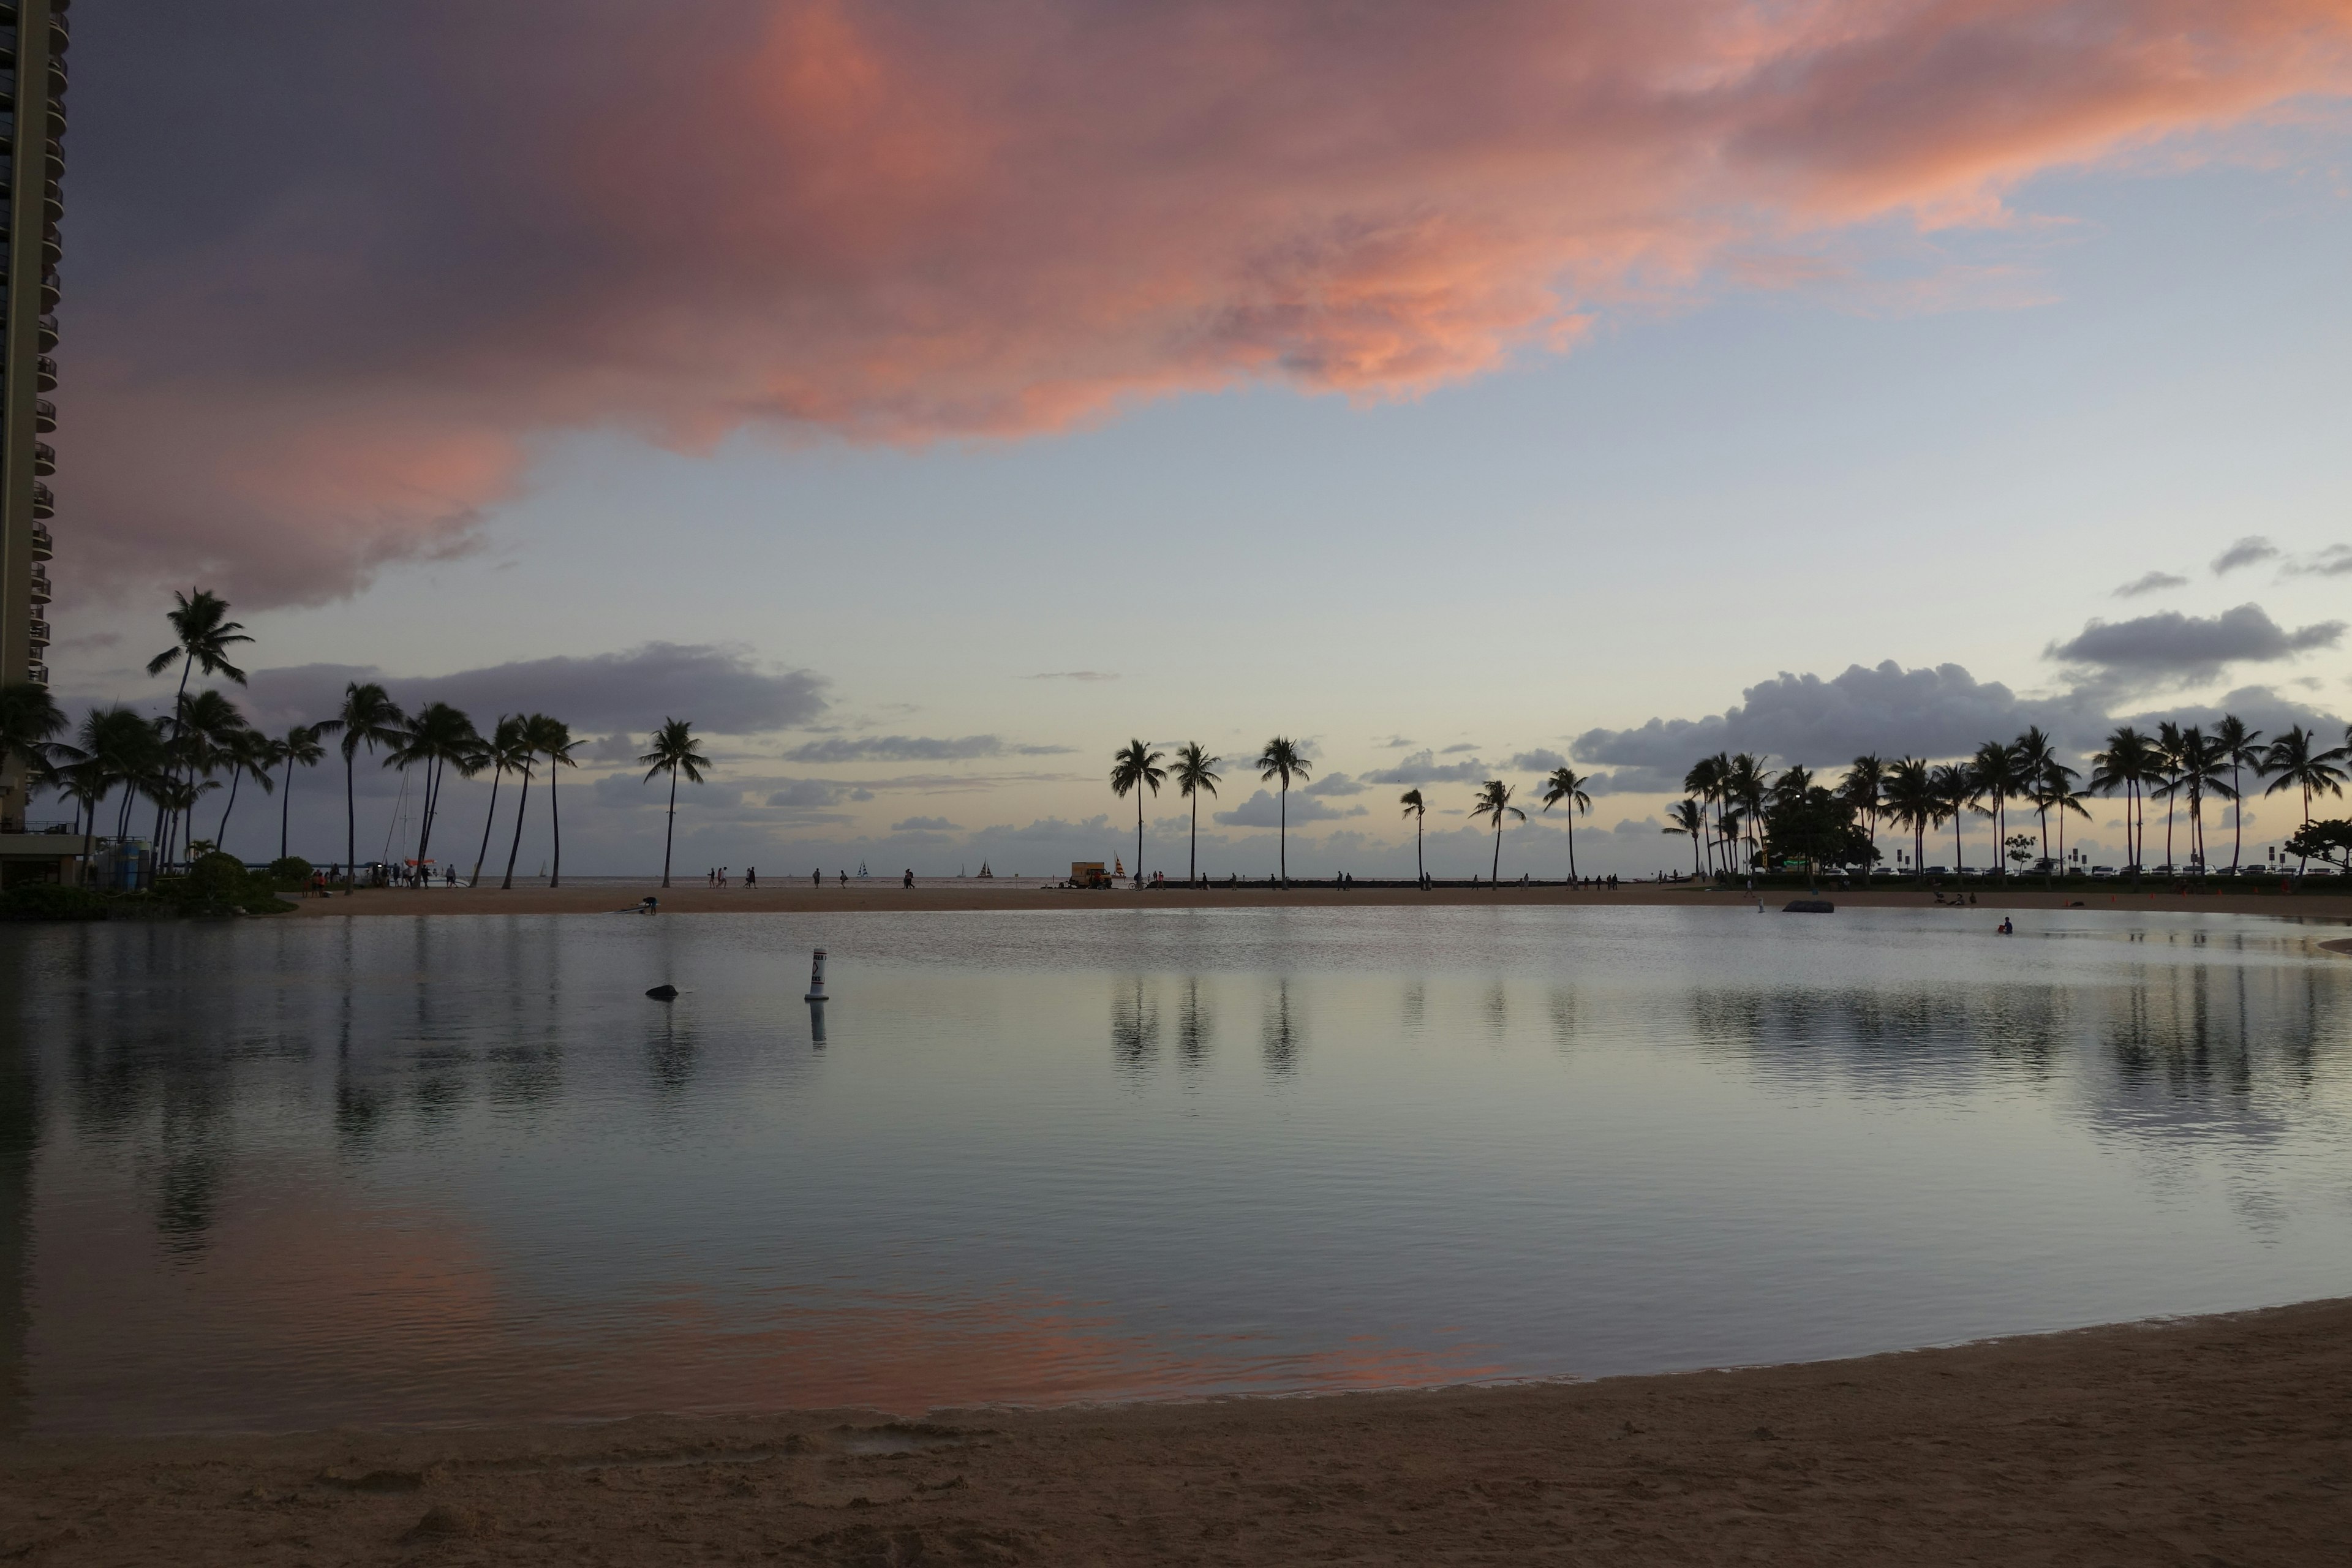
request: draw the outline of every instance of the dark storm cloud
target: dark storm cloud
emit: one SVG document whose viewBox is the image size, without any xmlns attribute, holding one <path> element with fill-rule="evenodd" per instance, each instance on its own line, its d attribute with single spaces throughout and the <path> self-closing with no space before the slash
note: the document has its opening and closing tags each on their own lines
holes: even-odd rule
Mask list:
<svg viewBox="0 0 2352 1568">
<path fill-rule="evenodd" d="M 1507 760 L 1506 766 L 1516 771 L 1548 773 L 1568 764 L 1568 759 L 1558 752 L 1546 748 L 1538 748 L 1516 753 Z"/>
<path fill-rule="evenodd" d="M 1455 782 L 1482 782 L 1492 775 L 1484 763 L 1474 758 L 1455 763 L 1439 764 L 1433 751 L 1425 749 L 1407 756 L 1395 767 L 1368 773 L 1361 776 L 1367 784 L 1419 785 L 1424 784 Z"/>
<path fill-rule="evenodd" d="M 1028 756 L 1068 754 L 1073 747 L 1009 744 L 992 733 L 953 738 L 939 738 L 897 735 L 872 737 L 832 737 L 792 747 L 782 754 L 785 761 L 806 763 L 838 763 L 858 762 L 955 761 L 1011 755 Z"/>
<path fill-rule="evenodd" d="M 1578 736 L 1570 748 L 1577 760 L 1612 767 L 1608 787 L 1614 792 L 1675 792 L 1691 763 L 1717 751 L 1749 752 L 1784 763 L 1826 767 L 1864 753 L 1948 757 L 1967 752 L 1990 737 L 2010 737 L 2031 722 L 2066 734 L 2084 731 L 2085 704 L 2075 699 L 2021 700 L 2003 684 L 1979 681 L 1958 664 L 1906 669 L 1890 659 L 1874 667 L 1853 666 L 1831 679 L 1785 673 L 1745 689 L 1742 702 L 1719 714 L 1695 720 L 1654 719 L 1633 730 L 1593 729 Z"/>
<path fill-rule="evenodd" d="M 1305 795 L 1323 797 L 1352 795 L 1362 793 L 1366 786 L 1362 782 L 1345 773 L 1333 773 L 1315 781 L 1304 786 L 1298 793 Z"/>
<path fill-rule="evenodd" d="M 2049 647 L 2045 657 L 2071 665 L 2091 668 L 2122 679 L 2212 679 L 2230 664 L 2274 660 L 2338 645 L 2347 625 L 2339 620 L 2317 623 L 2289 631 L 2280 626 L 2258 605 L 2247 603 L 2209 618 L 2166 612 L 2115 623 L 2093 620 L 2074 639 Z"/>
<path fill-rule="evenodd" d="M 232 692 L 256 722 L 272 730 L 329 717 L 339 706 L 347 683 L 375 681 L 409 711 L 436 700 L 467 711 L 484 730 L 501 713 L 543 711 L 567 722 L 577 734 L 609 731 L 627 736 L 645 735 L 667 718 L 688 719 L 700 732 L 751 734 L 803 725 L 825 711 L 824 678 L 805 670 L 767 671 L 741 648 L 651 642 L 625 653 L 517 661 L 436 677 L 415 678 L 392 675 L 376 667 L 319 664 L 254 670 L 247 689 Z"/>
<path fill-rule="evenodd" d="M 2114 590 L 2113 596 L 2120 598 L 2132 598 L 2187 585 L 2189 579 L 2179 575 L 2160 571 L 2150 571 L 2140 577 Z"/>
<path fill-rule="evenodd" d="M 2239 569 L 2278 558 L 2283 552 L 2265 537 L 2255 535 L 2242 538 L 2215 558 L 2211 564 L 2211 571 L 2217 577 Z"/>
</svg>

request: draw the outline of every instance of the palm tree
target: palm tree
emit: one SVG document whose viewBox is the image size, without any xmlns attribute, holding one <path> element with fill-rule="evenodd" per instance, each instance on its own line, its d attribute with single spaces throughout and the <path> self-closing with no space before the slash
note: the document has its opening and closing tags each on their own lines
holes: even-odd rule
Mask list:
<svg viewBox="0 0 2352 1568">
<path fill-rule="evenodd" d="M 219 755 L 230 776 L 230 791 L 214 842 L 226 852 L 226 833 L 242 777 L 252 776 L 266 794 L 274 792 L 275 783 L 272 771 L 277 760 L 277 742 L 247 725 L 235 733 L 220 747 Z"/>
<path fill-rule="evenodd" d="M 1222 776 L 1213 770 L 1221 758 L 1209 755 L 1198 742 L 1189 742 L 1177 750 L 1172 775 L 1181 794 L 1190 801 L 1192 818 L 1192 846 L 1188 855 L 1188 882 L 1197 879 L 1197 829 L 1198 795 L 1203 791 L 1214 796 Z"/>
<path fill-rule="evenodd" d="M 2167 803 L 2165 873 L 2171 874 L 2174 870 L 2173 833 L 2174 824 L 2174 799 L 2180 790 L 2184 744 L 2183 731 L 2178 724 L 2170 721 L 2159 722 L 2153 759 L 2154 782 L 2148 793 L 2165 799 Z"/>
<path fill-rule="evenodd" d="M 2208 737 L 2199 726 L 2189 726 L 2182 731 L 2179 785 L 2188 793 L 2191 841 L 2190 858 L 2201 874 L 2210 874 L 2210 862 L 2206 854 L 2202 806 L 2208 795 L 2228 800 L 2233 793 L 2229 778 L 2226 748 L 2217 737 Z"/>
<path fill-rule="evenodd" d="M 534 713 L 524 723 L 525 741 L 531 752 L 548 760 L 550 773 L 549 797 L 553 853 L 549 887 L 560 887 L 561 858 L 560 815 L 557 808 L 556 768 L 578 766 L 572 753 L 580 742 L 572 739 L 566 724 L 547 715 Z"/>
<path fill-rule="evenodd" d="M 1166 777 L 1165 770 L 1158 766 L 1164 754 L 1149 747 L 1142 740 L 1137 738 L 1114 753 L 1114 765 L 1108 779 L 1117 797 L 1123 798 L 1132 790 L 1138 803 L 1138 856 L 1134 875 L 1139 887 L 1143 879 L 1144 788 L 1155 797 Z"/>
<path fill-rule="evenodd" d="M 1686 798 L 1667 810 L 1669 826 L 1663 829 L 1663 833 L 1686 835 L 1691 838 L 1694 849 L 1694 878 L 1697 879 L 1702 874 L 1700 853 L 1707 825 L 1705 808 L 1696 798 Z"/>
<path fill-rule="evenodd" d="M 2266 771 L 2266 752 L 2260 745 L 2262 731 L 2251 729 L 2236 715 L 2225 714 L 2216 726 L 2215 739 L 2231 771 L 2231 790 L 2233 838 L 2231 871 L 2234 876 L 2239 868 L 2242 847 L 2243 790 L 2242 770 L 2253 769 L 2258 784 Z"/>
<path fill-rule="evenodd" d="M 454 763 L 465 775 L 480 741 L 468 716 L 448 703 L 435 700 L 404 721 L 402 744 L 393 752 L 391 761 L 401 769 L 421 763 L 425 769 L 425 785 L 416 858 L 421 868 L 429 856 L 430 836 L 436 818 L 446 771 Z"/>
<path fill-rule="evenodd" d="M 2066 814 L 2070 812 L 2087 820 L 2091 816 L 2084 802 L 2088 798 L 2088 794 L 2074 787 L 2079 776 L 2075 770 L 2065 767 L 2053 758 L 2046 767 L 2036 802 L 2045 812 L 2055 811 L 2058 816 L 2057 854 L 2056 862 L 2063 869 L 2065 853 L 2063 839 Z"/>
<path fill-rule="evenodd" d="M 690 722 L 666 718 L 664 727 L 652 737 L 650 751 L 637 760 L 650 765 L 646 780 L 666 772 L 670 774 L 670 795 L 665 844 L 665 864 L 662 886 L 667 889 L 670 885 L 671 842 L 674 829 L 677 782 L 680 771 L 693 783 L 703 783 L 700 768 L 710 766 L 709 760 L 694 751 L 696 742 L 691 732 Z"/>
<path fill-rule="evenodd" d="M 2019 794 L 2027 775 L 2021 769 L 2019 757 L 2013 748 L 1998 742 L 1986 742 L 1978 748 L 1969 765 L 1981 800 L 1990 802 L 1990 806 L 1979 805 L 1979 812 L 1995 818 L 1995 871 L 2004 882 L 2007 875 L 2004 853 L 2007 842 L 2005 813 L 2007 801 Z"/>
<path fill-rule="evenodd" d="M 37 771 L 51 755 L 51 738 L 66 728 L 68 721 L 46 686 L 27 681 L 0 685 L 0 767 L 14 763 Z"/>
<path fill-rule="evenodd" d="M 1494 822 L 1496 836 L 1493 871 L 1496 886 L 1499 887 L 1499 853 L 1501 836 L 1507 816 L 1515 816 L 1524 823 L 1527 814 L 1509 804 L 1513 792 L 1511 786 L 1500 780 L 1488 780 L 1476 794 L 1470 816 L 1473 820 L 1491 816 Z"/>
<path fill-rule="evenodd" d="M 231 760 L 251 727 L 226 695 L 208 688 L 183 700 L 170 748 L 174 763 L 166 768 L 166 778 L 182 774 L 192 784 L 199 774 L 208 776 Z M 192 820 L 167 814 L 161 824 L 159 856 L 167 862 L 176 859 L 178 847 L 193 831 Z M 201 790 L 181 795 L 174 793 L 170 797 L 184 803 L 171 811 L 186 811 Z"/>
<path fill-rule="evenodd" d="M 1969 763 L 1938 765 L 1930 775 L 1930 785 L 1941 809 L 1939 815 L 1948 816 L 1955 828 L 1956 872 L 1965 873 L 1965 856 L 1961 832 L 1962 820 L 1968 808 L 1976 807 L 1981 815 L 1991 815 L 1979 805 L 1982 791 Z"/>
<path fill-rule="evenodd" d="M 118 813 L 115 837 L 127 837 L 130 809 L 137 795 L 139 783 L 160 766 L 161 744 L 155 725 L 131 709 L 119 706 L 105 710 L 91 709 L 78 731 L 75 742 L 51 745 L 49 754 L 82 771 L 80 777 L 96 784 L 99 801 L 117 784 L 127 785 L 123 803 Z M 96 804 L 90 815 L 93 833 L 96 824 Z"/>
<path fill-rule="evenodd" d="M 1724 798 L 1723 790 L 1729 765 L 1728 755 L 1719 752 L 1711 757 L 1703 758 L 1687 772 L 1683 784 L 1686 795 L 1706 805 L 1721 807 Z M 1711 838 L 1706 841 L 1707 861 L 1711 868 L 1715 859 L 1715 840 Z"/>
<path fill-rule="evenodd" d="M 1874 853 L 1876 827 L 1883 805 L 1882 794 L 1886 779 L 1886 768 L 1882 759 L 1873 753 L 1855 756 L 1837 788 L 1837 794 L 1852 810 L 1864 818 L 1866 835 Z"/>
<path fill-rule="evenodd" d="M 1577 774 L 1571 767 L 1562 765 L 1548 776 L 1542 800 L 1542 809 L 1548 813 L 1553 805 L 1566 802 L 1571 881 L 1578 879 L 1573 837 L 1575 816 L 1580 811 L 1588 816 L 1591 809 L 1591 801 L 1584 786 L 1593 781 L 1589 776 Z"/>
<path fill-rule="evenodd" d="M 400 744 L 402 712 L 379 683 L 350 682 L 339 714 L 312 727 L 319 734 L 340 733 L 339 748 L 347 766 L 347 897 L 356 893 L 356 865 L 355 754 L 363 746 L 373 754 L 377 747 L 392 748 Z"/>
<path fill-rule="evenodd" d="M 273 763 L 285 768 L 284 792 L 281 795 L 281 831 L 280 859 L 288 858 L 291 783 L 294 766 L 313 767 L 323 760 L 325 752 L 320 742 L 320 727 L 297 724 L 289 728 L 284 736 L 272 742 Z"/>
<path fill-rule="evenodd" d="M 493 769 L 493 784 L 481 842 L 467 886 L 477 886 L 495 818 L 496 798 L 500 780 L 508 771 L 519 771 L 528 761 L 529 753 L 525 744 L 521 717 L 502 714 L 495 724 L 493 735 L 486 741 L 477 736 L 477 744 L 466 762 L 466 767 L 475 773 L 486 766 Z"/>
<path fill-rule="evenodd" d="M 1730 758 L 1725 782 L 1725 794 L 1748 824 L 1749 837 L 1745 847 L 1748 866 L 1753 867 L 1761 850 L 1760 831 L 1768 792 L 1768 782 L 1762 759 L 1744 752 Z"/>
<path fill-rule="evenodd" d="M 1402 815 L 1414 819 L 1416 831 L 1416 880 L 1419 885 L 1426 881 L 1425 868 L 1423 857 L 1423 831 L 1426 812 L 1426 804 L 1422 791 L 1416 787 L 1403 792 L 1399 797 Z"/>
<path fill-rule="evenodd" d="M 533 763 L 538 753 L 530 730 L 530 716 L 524 716 L 520 720 L 517 761 L 512 766 L 522 781 L 517 806 L 517 819 L 500 890 L 511 890 L 514 868 L 519 852 L 520 836 L 527 817 L 528 792 L 535 772 Z"/>
<path fill-rule="evenodd" d="M 1277 736 L 1266 742 L 1256 763 L 1261 769 L 1261 782 L 1280 780 L 1280 805 L 1278 822 L 1278 862 L 1282 885 L 1287 889 L 1286 860 L 1286 798 L 1292 781 L 1310 777 L 1310 764 L 1301 754 L 1295 741 Z"/>
<path fill-rule="evenodd" d="M 2136 883 L 2142 859 L 2140 840 L 2144 834 L 2137 832 L 2140 786 L 2153 775 L 2153 752 L 2147 738 L 2131 726 L 2121 726 L 2106 737 L 2105 750 L 2093 755 L 2089 790 L 2098 794 L 2112 794 L 2121 790 L 2125 795 L 2127 863 Z"/>
<path fill-rule="evenodd" d="M 2318 752 L 2313 749 L 2319 737 L 2297 724 L 2273 741 L 2266 755 L 2266 768 L 2277 776 L 2263 793 L 2276 794 L 2291 787 L 2298 789 L 2302 798 L 2304 826 L 2308 827 L 2311 818 L 2311 803 L 2314 794 L 2342 794 L 2345 775 L 2334 763 L 2346 757 L 2348 747 Z M 2297 881 L 2303 878 L 2307 858 L 2298 858 Z"/>
<path fill-rule="evenodd" d="M 208 591 L 197 589 L 193 597 L 174 591 L 177 606 L 166 614 L 175 637 L 174 646 L 152 657 L 145 668 L 151 677 L 161 674 L 176 660 L 183 667 L 173 710 L 176 736 L 185 726 L 180 721 L 186 703 L 186 689 L 192 670 L 200 666 L 207 677 L 225 676 L 239 685 L 247 684 L 247 675 L 228 659 L 231 646 L 253 641 L 239 623 L 226 619 L 229 604 Z"/>
</svg>

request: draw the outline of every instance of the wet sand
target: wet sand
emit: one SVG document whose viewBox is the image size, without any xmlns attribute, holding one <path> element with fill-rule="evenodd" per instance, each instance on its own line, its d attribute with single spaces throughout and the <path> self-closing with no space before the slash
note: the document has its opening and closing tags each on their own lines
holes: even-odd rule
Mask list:
<svg viewBox="0 0 2352 1568">
<path fill-rule="evenodd" d="M 2248 1314 L 2103 1329 L 1835 1363 L 1565 1384 L 1028 1412 L 944 1413 L 917 1425 L 846 1413 L 412 1433 L 0 1445 L 0 1559 L 54 1564 L 814 1563 L 835 1564 L 1356 1563 L 2294 1564 L 2343 1562 L 2352 1489 L 2352 1300 Z"/>
<path fill-rule="evenodd" d="M 658 898 L 663 914 L 1115 909 L 1333 907 L 1466 905 L 1752 907 L 1759 900 L 1774 910 L 1804 891 L 1784 889 L 1748 894 L 1706 889 L 1692 884 L 1629 884 L 1614 891 L 1555 886 L 1486 888 L 1364 888 L 1345 891 L 1321 887 L 1076 890 L 973 883 L 920 884 L 909 890 L 892 880 L 814 888 L 803 882 L 713 889 L 698 880 L 662 890 L 657 882 L 593 881 L 561 888 L 378 889 L 295 900 L 301 916 L 598 913 L 624 910 L 649 894 Z M 2252 913 L 2352 921 L 2352 892 L 2285 894 L 2248 889 L 2220 893 L 2136 892 L 2105 882 L 2088 889 L 1976 887 L 1977 910 L 2059 909 L 2078 901 L 2086 909 Z M 1929 892 L 1824 889 L 1820 895 L 1843 907 L 1939 908 Z M 1940 905 L 1958 919 L 1967 911 Z"/>
</svg>

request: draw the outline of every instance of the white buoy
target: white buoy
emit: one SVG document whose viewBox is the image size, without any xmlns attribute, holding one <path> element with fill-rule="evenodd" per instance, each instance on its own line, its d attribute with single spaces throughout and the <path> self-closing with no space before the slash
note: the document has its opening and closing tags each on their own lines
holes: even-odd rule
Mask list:
<svg viewBox="0 0 2352 1568">
<path fill-rule="evenodd" d="M 810 987 L 803 1000 L 810 1002 L 823 1002 L 826 1000 L 824 986 L 825 950 L 819 948 L 814 952 Z"/>
</svg>

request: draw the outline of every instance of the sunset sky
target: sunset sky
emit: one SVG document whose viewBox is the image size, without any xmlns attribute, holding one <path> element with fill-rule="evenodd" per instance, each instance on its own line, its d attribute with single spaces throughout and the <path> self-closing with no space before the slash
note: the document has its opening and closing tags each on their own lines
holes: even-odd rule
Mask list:
<svg viewBox="0 0 2352 1568">
<path fill-rule="evenodd" d="M 270 728 L 323 715 L 355 675 L 469 709 L 542 708 L 598 739 L 564 785 L 567 869 L 638 871 L 659 858 L 657 796 L 625 762 L 665 715 L 694 720 L 720 766 L 680 811 L 680 864 L 1044 870 L 1133 850 L 1134 812 L 1102 783 L 1115 745 L 1200 739 L 1233 764 L 1201 825 L 1207 868 L 1260 873 L 1275 855 L 1249 755 L 1276 731 L 1304 742 L 1318 784 L 1291 805 L 1293 871 L 1410 869 L 1400 789 L 1431 790 L 1433 871 L 1484 869 L 1486 842 L 1458 816 L 1481 778 L 1532 782 L 1561 756 L 1601 778 L 1578 847 L 1586 871 L 1689 865 L 1659 817 L 1685 763 L 1724 745 L 1832 768 L 1863 750 L 1948 756 L 2037 721 L 2081 748 L 2116 718 L 2219 711 L 2342 732 L 2352 701 L 2352 6 L 2344 0 L 1792 0 L 1784 4 L 830 4 L 780 0 L 111 4 L 75 9 L 60 360 L 55 684 L 69 708 L 169 695 L 143 674 L 172 586 L 220 591 L 254 634 L 247 708 Z M 296 851 L 341 855 L 341 778 L 297 781 Z M 1506 870 L 1561 873 L 1563 836 L 1538 825 L 1505 850 Z M 1182 870 L 1179 800 L 1151 802 L 1149 867 Z M 363 778 L 362 856 L 379 854 L 401 782 Z M 274 854 L 276 805 L 240 805 L 229 848 Z M 2252 841 L 2290 826 L 2279 797 L 2249 812 Z M 479 790 L 451 792 L 460 838 L 479 831 Z"/>
</svg>

